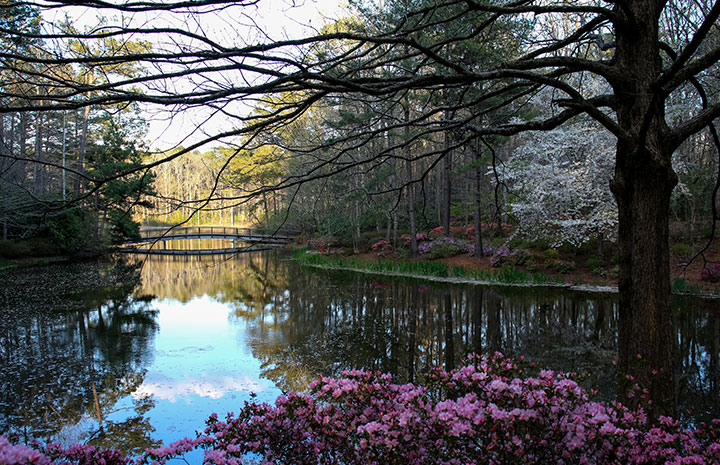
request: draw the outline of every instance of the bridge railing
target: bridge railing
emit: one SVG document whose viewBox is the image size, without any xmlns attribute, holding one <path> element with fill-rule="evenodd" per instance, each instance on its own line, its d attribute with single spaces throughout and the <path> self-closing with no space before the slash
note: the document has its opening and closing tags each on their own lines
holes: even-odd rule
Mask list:
<svg viewBox="0 0 720 465">
<path fill-rule="evenodd" d="M 140 231 L 141 238 L 168 236 L 174 236 L 213 235 L 259 236 L 291 238 L 299 235 L 300 231 L 289 229 L 283 229 L 279 230 L 263 228 L 242 228 L 222 226 L 192 226 L 188 227 L 178 227 L 170 229 L 162 227 L 145 228 Z"/>
</svg>

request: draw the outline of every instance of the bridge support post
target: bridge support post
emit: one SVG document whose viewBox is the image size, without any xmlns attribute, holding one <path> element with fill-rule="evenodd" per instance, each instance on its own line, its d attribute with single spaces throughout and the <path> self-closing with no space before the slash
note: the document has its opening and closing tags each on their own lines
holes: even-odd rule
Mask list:
<svg viewBox="0 0 720 465">
<path fill-rule="evenodd" d="M 163 249 L 164 250 L 168 249 L 167 248 L 166 245 L 166 241 L 164 240 L 162 241 Z"/>
</svg>

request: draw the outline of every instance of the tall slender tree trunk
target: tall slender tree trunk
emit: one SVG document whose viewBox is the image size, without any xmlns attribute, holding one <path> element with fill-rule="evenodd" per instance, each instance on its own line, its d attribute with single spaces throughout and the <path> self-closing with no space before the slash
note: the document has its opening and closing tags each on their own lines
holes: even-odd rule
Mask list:
<svg viewBox="0 0 720 465">
<path fill-rule="evenodd" d="M 84 190 L 84 180 L 81 175 L 85 173 L 85 161 L 87 149 L 87 144 L 89 125 L 89 115 L 90 107 L 86 106 L 83 112 L 82 129 L 80 137 L 80 141 L 78 157 L 78 163 L 76 168 L 80 175 L 76 177 L 75 186 L 75 193 L 78 194 Z"/>
<path fill-rule="evenodd" d="M 405 162 L 406 174 L 406 195 L 408 206 L 408 212 L 410 232 L 410 248 L 412 257 L 416 257 L 418 254 L 416 221 L 415 214 L 415 193 L 413 181 L 413 173 L 411 160 L 410 139 L 410 132 L 409 125 L 405 124 L 403 132 L 403 142 L 406 144 L 405 149 L 406 164 Z M 406 100 L 403 110 L 403 119 L 407 124 L 410 120 L 410 106 Z"/>
<path fill-rule="evenodd" d="M 42 152 L 43 122 L 43 114 L 39 113 L 36 116 L 35 139 L 35 144 L 34 155 L 35 163 L 33 163 L 33 192 L 38 193 L 44 190 L 43 174 L 44 166 L 41 164 L 43 156 Z"/>
<path fill-rule="evenodd" d="M 412 164 L 410 160 L 406 160 L 407 192 L 408 213 L 409 217 L 410 237 L 410 242 L 411 256 L 415 258 L 418 254 L 417 233 L 415 214 L 415 204 L 414 186 L 412 182 Z"/>
<path fill-rule="evenodd" d="M 10 150 L 7 145 L 5 135 L 5 115 L 3 114 L 1 115 L 0 116 L 0 150 L 1 150 L 3 154 L 10 154 Z"/>
<path fill-rule="evenodd" d="M 474 206 L 474 228 L 475 236 L 474 240 L 475 254 L 475 259 L 480 259 L 484 257 L 482 232 L 481 199 L 481 186 L 482 174 L 480 164 L 481 154 L 479 144 L 475 149 L 475 160 L 476 164 L 475 171 L 475 185 L 473 190 Z"/>
<path fill-rule="evenodd" d="M 393 249 L 397 251 L 398 243 L 398 217 L 397 212 L 393 210 L 392 214 L 393 222 L 393 237 L 392 241 Z"/>
<path fill-rule="evenodd" d="M 262 194 L 263 200 L 263 206 L 265 217 L 265 224 L 268 229 L 270 226 L 269 208 L 268 203 L 267 194 L 264 190 Z"/>
<path fill-rule="evenodd" d="M 445 137 L 446 152 L 444 156 L 443 165 L 442 199 L 442 222 L 444 236 L 450 236 L 450 218 L 451 196 L 452 187 L 451 182 L 452 156 L 450 149 L 450 135 L 446 132 Z"/>
</svg>

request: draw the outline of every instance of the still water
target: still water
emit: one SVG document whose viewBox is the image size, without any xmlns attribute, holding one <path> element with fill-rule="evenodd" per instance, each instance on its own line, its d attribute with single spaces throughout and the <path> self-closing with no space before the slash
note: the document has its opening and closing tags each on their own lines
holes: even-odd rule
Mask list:
<svg viewBox="0 0 720 465">
<path fill-rule="evenodd" d="M 318 375 L 336 375 L 349 367 L 390 372 L 400 381 L 415 381 L 429 366 L 455 367 L 467 352 L 519 354 L 550 369 L 588 372 L 605 397 L 613 396 L 617 317 L 616 298 L 612 295 L 575 293 L 556 289 L 461 286 L 310 269 L 297 266 L 283 252 L 267 251 L 228 256 L 190 257 L 152 256 L 141 262 L 24 269 L 0 272 L 0 433 L 49 438 L 63 443 L 86 442 L 139 454 L 145 447 L 194 435 L 211 412 L 238 411 L 246 400 L 272 401 L 285 390 L 302 390 Z M 720 315 L 717 302 L 678 298 L 675 304 L 678 378 L 681 408 L 687 418 L 720 417 Z"/>
</svg>

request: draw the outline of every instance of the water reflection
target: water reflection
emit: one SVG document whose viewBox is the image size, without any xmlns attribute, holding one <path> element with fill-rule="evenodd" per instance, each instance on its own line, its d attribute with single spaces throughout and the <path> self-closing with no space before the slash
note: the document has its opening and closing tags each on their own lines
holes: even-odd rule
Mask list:
<svg viewBox="0 0 720 465">
<path fill-rule="evenodd" d="M 255 394 L 259 400 L 272 401 L 281 391 L 302 390 L 318 375 L 336 375 L 349 367 L 393 373 L 400 381 L 417 381 L 430 366 L 454 367 L 467 352 L 518 354 L 554 370 L 590 372 L 606 397 L 613 396 L 615 382 L 612 364 L 616 348 L 617 307 L 614 296 L 578 294 L 559 290 L 439 285 L 407 280 L 393 280 L 349 273 L 317 271 L 299 267 L 281 253 L 269 251 L 226 256 L 154 256 L 137 258 L 142 270 L 127 266 L 112 286 L 98 285 L 91 291 L 38 299 L 40 278 L 25 270 L 25 285 L 36 289 L 8 299 L 0 319 L 0 353 L 3 365 L 0 381 L 0 431 L 30 432 L 67 441 L 88 441 L 133 452 L 160 441 L 168 442 L 194 433 L 210 412 L 236 411 Z M 696 418 L 720 417 L 719 392 L 720 317 L 711 303 L 679 298 L 675 304 L 680 404 L 683 411 L 693 407 Z M 58 285 L 117 272 L 109 265 L 59 272 Z"/>
<path fill-rule="evenodd" d="M 232 310 L 232 321 L 242 329 L 254 355 L 262 364 L 262 374 L 283 390 L 302 390 L 318 375 L 336 375 L 347 368 L 363 368 L 392 373 L 401 380 L 413 381 L 430 366 L 452 367 L 468 352 L 490 353 L 500 351 L 509 355 L 522 356 L 556 370 L 588 372 L 607 399 L 615 394 L 615 382 L 612 361 L 616 356 L 617 309 L 615 296 L 540 289 L 437 285 L 405 280 L 382 279 L 358 274 L 303 269 L 275 252 L 240 254 L 236 259 L 195 257 L 154 257 L 142 276 L 148 290 L 154 294 L 205 294 L 227 303 Z M 718 389 L 720 340 L 720 317 L 711 311 L 716 303 L 684 298 L 676 300 L 674 317 L 678 343 L 677 360 L 680 410 L 701 418 L 720 417 Z"/>
<path fill-rule="evenodd" d="M 150 438 L 152 427 L 144 415 L 152 405 L 152 400 L 140 397 L 126 406 L 120 419 L 109 418 L 116 410 L 117 400 L 130 396 L 143 381 L 144 368 L 151 356 L 151 341 L 156 330 L 155 313 L 146 302 L 129 298 L 139 279 L 139 268 L 122 264 L 100 264 L 89 266 L 50 267 L 46 276 L 36 269 L 12 278 L 13 289 L 4 288 L 5 299 L 0 320 L 0 354 L 3 360 L 0 375 L 0 433 L 15 432 L 25 436 L 50 437 L 74 443 L 80 436 L 102 446 L 108 439 L 128 451 L 138 451 L 157 442 Z M 57 303 L 58 299 L 65 302 L 73 302 L 72 311 Z M 33 295 L 16 294 L 19 286 Z M 96 283 L 90 294 L 83 284 Z M 59 283 L 48 280 L 48 276 L 64 278 Z"/>
</svg>

